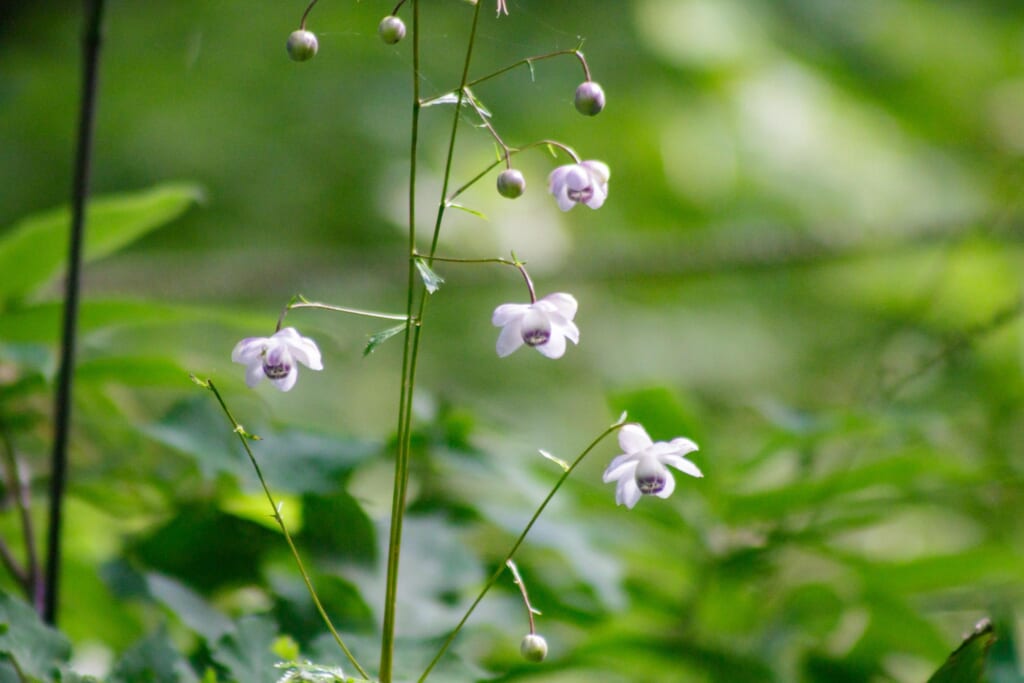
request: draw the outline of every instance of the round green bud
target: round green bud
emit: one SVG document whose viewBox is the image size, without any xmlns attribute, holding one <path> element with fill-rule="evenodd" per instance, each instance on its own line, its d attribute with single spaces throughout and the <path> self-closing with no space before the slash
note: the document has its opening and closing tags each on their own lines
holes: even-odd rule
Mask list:
<svg viewBox="0 0 1024 683">
<path fill-rule="evenodd" d="M 526 187 L 526 182 L 524 177 L 520 171 L 513 169 L 508 169 L 503 171 L 498 175 L 497 182 L 497 190 L 502 196 L 511 199 L 519 198 L 524 192 Z"/>
<path fill-rule="evenodd" d="M 402 40 L 406 34 L 406 27 L 403 21 L 399 17 L 390 15 L 383 18 L 379 24 L 378 29 L 378 34 L 385 43 L 391 45 L 395 44 Z"/>
<path fill-rule="evenodd" d="M 545 639 L 540 635 L 531 633 L 526 635 L 522 640 L 520 649 L 522 657 L 528 661 L 538 663 L 543 661 L 546 657 L 548 648 Z"/>
<path fill-rule="evenodd" d="M 582 114 L 590 116 L 594 116 L 600 113 L 605 107 L 605 95 L 603 90 L 600 85 L 595 82 L 588 80 L 577 87 L 575 94 L 575 107 Z"/>
<path fill-rule="evenodd" d="M 290 58 L 295 61 L 307 61 L 316 55 L 318 50 L 318 41 L 314 33 L 301 29 L 292 32 L 288 38 L 286 47 Z"/>
</svg>

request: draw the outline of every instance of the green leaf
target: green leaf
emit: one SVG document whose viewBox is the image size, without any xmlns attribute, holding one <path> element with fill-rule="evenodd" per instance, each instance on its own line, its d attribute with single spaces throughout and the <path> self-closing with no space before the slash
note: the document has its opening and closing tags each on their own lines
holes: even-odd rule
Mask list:
<svg viewBox="0 0 1024 683">
<path fill-rule="evenodd" d="M 226 634 L 232 632 L 234 627 L 227 618 L 213 608 L 196 593 L 175 579 L 156 573 L 149 573 L 146 577 L 146 583 L 150 594 L 181 620 L 189 628 L 200 635 L 209 643 L 215 643 Z"/>
<path fill-rule="evenodd" d="M 86 215 L 86 234 L 83 255 L 85 262 L 93 261 L 115 252 L 146 234 L 164 225 L 180 215 L 193 203 L 201 199 L 202 193 L 198 187 L 192 184 L 170 183 L 129 194 L 114 195 L 91 200 Z M 0 300 L 6 300 L 28 294 L 60 274 L 66 265 L 71 216 L 69 208 L 64 207 L 28 217 L 19 222 L 0 239 L 0 270 L 4 275 L 0 282 Z"/>
<path fill-rule="evenodd" d="M 63 635 L 42 623 L 33 609 L 22 601 L 5 593 L 0 593 L 0 623 L 3 627 L 0 633 L 0 654 L 14 661 L 22 672 L 31 680 L 48 681 L 57 680 L 59 668 L 69 659 L 71 652 L 70 644 Z"/>
<path fill-rule="evenodd" d="M 973 631 L 949 657 L 939 670 L 929 678 L 927 683 L 980 683 L 985 673 L 985 663 L 987 654 L 996 638 L 991 622 L 987 619 L 982 619 L 975 627 Z"/>
<path fill-rule="evenodd" d="M 279 677 L 279 673 L 276 667 L 279 657 L 272 651 L 278 628 L 272 621 L 263 617 L 250 616 L 241 618 L 237 623 L 237 632 L 225 635 L 212 649 L 212 657 L 219 664 L 226 668 L 229 674 L 229 679 L 238 683 L 276 683 Z"/>
<path fill-rule="evenodd" d="M 440 285 L 444 283 L 444 279 L 434 271 L 431 268 L 422 258 L 416 258 L 415 264 L 425 287 L 430 294 L 435 293 L 440 287 Z"/>
<path fill-rule="evenodd" d="M 314 552 L 330 556 L 332 560 L 342 559 L 365 565 L 372 565 L 376 556 L 376 545 L 374 524 L 354 498 L 343 491 L 339 491 L 327 496 L 308 495 L 303 498 L 303 519 L 308 520 L 297 539 Z M 321 522 L 330 519 L 330 524 Z"/>
<path fill-rule="evenodd" d="M 371 335 L 363 352 L 364 357 L 370 354 L 380 345 L 389 339 L 405 331 L 407 325 L 403 323 L 381 331 Z"/>
<path fill-rule="evenodd" d="M 488 220 L 487 216 L 483 212 L 466 206 L 456 202 L 448 202 L 447 206 L 463 211 L 484 220 Z"/>
<path fill-rule="evenodd" d="M 177 652 L 166 633 L 162 629 L 144 639 L 129 650 L 115 667 L 109 679 L 110 683 L 136 683 L 143 681 L 150 683 L 192 683 L 199 680 L 183 657 Z"/>
</svg>

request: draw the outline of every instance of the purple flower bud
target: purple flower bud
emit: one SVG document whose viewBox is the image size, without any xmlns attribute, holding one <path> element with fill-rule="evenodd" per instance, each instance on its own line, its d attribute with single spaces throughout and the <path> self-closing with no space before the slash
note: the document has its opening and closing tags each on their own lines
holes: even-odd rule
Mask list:
<svg viewBox="0 0 1024 683">
<path fill-rule="evenodd" d="M 497 190 L 502 196 L 511 199 L 519 198 L 524 192 L 526 187 L 526 182 L 521 172 L 514 169 L 507 169 L 500 173 L 497 179 Z"/>
<path fill-rule="evenodd" d="M 406 33 L 406 27 L 403 21 L 399 17 L 390 15 L 383 18 L 379 24 L 378 29 L 378 36 L 387 44 L 392 45 L 397 43 L 405 37 Z"/>
<path fill-rule="evenodd" d="M 317 54 L 318 48 L 318 41 L 316 37 L 312 32 L 300 29 L 291 33 L 287 41 L 287 50 L 289 55 L 292 60 L 301 62 L 309 60 Z"/>
<path fill-rule="evenodd" d="M 590 116 L 594 116 L 600 113 L 605 107 L 605 95 L 603 90 L 600 85 L 595 82 L 588 80 L 577 87 L 575 94 L 575 107 L 582 114 Z"/>
</svg>

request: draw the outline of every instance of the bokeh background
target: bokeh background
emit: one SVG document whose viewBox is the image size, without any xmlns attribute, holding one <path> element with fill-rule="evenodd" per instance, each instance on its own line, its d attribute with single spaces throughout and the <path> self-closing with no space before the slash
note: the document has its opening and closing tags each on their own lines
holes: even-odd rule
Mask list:
<svg viewBox="0 0 1024 683">
<path fill-rule="evenodd" d="M 516 158 L 529 186 L 519 201 L 501 199 L 489 177 L 461 197 L 487 219 L 453 210 L 441 236 L 441 254 L 460 257 L 520 256 L 542 293 L 570 291 L 580 300 L 581 343 L 557 363 L 525 350 L 498 360 L 490 311 L 526 295 L 514 269 L 440 264 L 446 285 L 430 299 L 420 366 L 412 511 L 404 560 L 399 657 L 412 672 L 452 625 L 560 472 L 537 448 L 569 460 L 625 409 L 659 440 L 686 434 L 699 442 L 704 480 L 679 479 L 675 496 L 618 509 L 600 475 L 617 446 L 603 443 L 562 490 L 517 557 L 552 653 L 541 667 L 517 659 L 526 615 L 509 580 L 489 595 L 460 642 L 445 680 L 620 681 L 923 681 L 982 615 L 998 621 L 990 682 L 1020 681 L 1014 643 L 1024 591 L 1024 394 L 1020 316 L 1024 179 L 1024 4 L 997 0 L 509 0 L 510 17 L 484 12 L 472 74 L 579 43 L 609 100 L 600 117 L 580 117 L 571 104 L 581 69 L 571 58 L 541 61 L 476 88 L 509 145 L 553 137 L 612 167 L 606 206 L 560 213 L 545 188 L 555 161 L 539 148 Z M 375 29 L 392 4 L 322 0 L 310 16 L 321 53 L 307 64 L 289 62 L 283 44 L 305 7 L 294 0 L 135 2 L 111 0 L 107 8 L 93 185 L 96 195 L 130 193 L 172 182 L 202 188 L 179 217 L 87 267 L 61 623 L 82 670 L 104 672 L 125 653 L 163 647 L 229 678 L 209 615 L 261 615 L 261 637 L 287 633 L 309 657 L 336 662 L 243 456 L 209 395 L 189 383 L 187 372 L 215 379 L 240 422 L 265 439 L 256 447 L 333 613 L 374 663 L 401 351 L 395 340 L 361 357 L 374 321 L 299 310 L 287 319 L 320 343 L 326 370 L 302 373 L 295 391 L 247 390 L 228 353 L 239 337 L 270 334 L 280 309 L 294 293 L 337 304 L 400 312 L 405 303 L 405 206 L 411 62 L 410 41 L 385 47 Z M 68 202 L 80 64 L 78 2 L 0 5 L 0 245 L 26 217 Z M 33 475 L 33 509 L 42 528 L 60 291 L 56 276 L 39 286 L 0 289 L 0 411 L 5 435 Z M 472 7 L 457 0 L 423 2 L 425 88 L 438 95 L 456 86 Z M 439 193 L 451 106 L 423 110 L 420 229 L 428 232 Z M 494 160 L 494 144 L 468 115 L 461 129 L 453 178 L 460 185 Z M 21 553 L 16 514 L 1 519 L 4 541 Z"/>
</svg>

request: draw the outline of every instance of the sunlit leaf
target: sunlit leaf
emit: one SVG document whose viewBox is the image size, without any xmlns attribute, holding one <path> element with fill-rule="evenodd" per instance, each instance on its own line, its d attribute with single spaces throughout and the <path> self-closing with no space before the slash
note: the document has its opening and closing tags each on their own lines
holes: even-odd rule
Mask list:
<svg viewBox="0 0 1024 683">
<path fill-rule="evenodd" d="M 929 678 L 927 683 L 979 683 L 984 676 L 986 656 L 996 638 L 992 624 L 988 619 L 984 619 L 976 625 L 973 631 L 949 657 L 939 670 Z"/>
<path fill-rule="evenodd" d="M 203 196 L 201 190 L 195 185 L 178 183 L 161 185 L 134 193 L 101 197 L 90 201 L 86 216 L 86 235 L 83 254 L 84 261 L 96 260 L 117 251 L 149 232 L 170 222 Z M 70 210 L 65 207 L 25 218 L 0 237 L 0 270 L 4 275 L 0 280 L 0 300 L 27 294 L 57 276 L 65 266 L 70 228 Z"/>
<path fill-rule="evenodd" d="M 403 323 L 386 329 L 371 335 L 363 351 L 364 357 L 373 352 L 376 348 L 389 339 L 405 331 L 407 325 Z"/>
<path fill-rule="evenodd" d="M 415 264 L 418 272 L 428 293 L 432 294 L 436 292 L 444 282 L 444 279 L 439 275 L 421 258 L 415 258 Z"/>
</svg>

